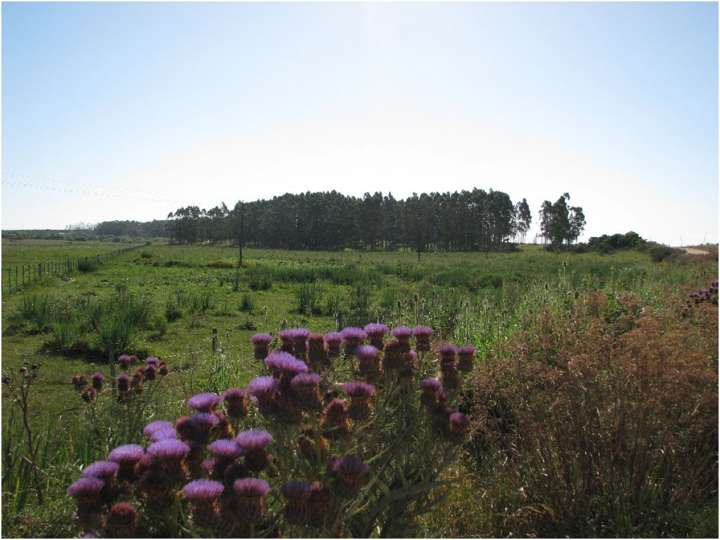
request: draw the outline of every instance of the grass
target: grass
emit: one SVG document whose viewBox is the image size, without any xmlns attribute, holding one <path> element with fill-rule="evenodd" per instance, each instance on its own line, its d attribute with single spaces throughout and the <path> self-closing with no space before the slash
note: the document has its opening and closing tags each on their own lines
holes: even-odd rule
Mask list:
<svg viewBox="0 0 720 540">
<path fill-rule="evenodd" d="M 2 263 L 3 269 L 20 265 L 29 265 L 47 262 L 62 262 L 69 258 L 76 258 L 93 256 L 113 251 L 131 244 L 138 244 L 137 240 L 124 242 L 77 241 L 69 240 L 16 240 L 2 239 Z"/>
<path fill-rule="evenodd" d="M 245 249 L 245 264 L 236 279 L 236 248 L 231 246 L 174 246 L 156 243 L 120 256 L 90 273 L 73 275 L 69 280 L 53 277 L 23 293 L 3 296 L 3 369 L 17 371 L 24 362 L 42 362 L 41 372 L 30 399 L 31 425 L 63 455 L 49 456 L 45 480 L 50 502 L 42 509 L 36 507 L 32 496 L 24 495 L 23 510 L 17 510 L 18 496 L 3 483 L 3 524 L 8 535 L 65 535 L 58 512 L 68 513 L 64 489 L 82 465 L 107 450 L 74 440 L 78 396 L 68 384 L 74 373 L 100 371 L 110 376 L 102 354 L 62 354 L 48 344 L 54 338 L 68 344 L 79 331 L 58 314 L 87 298 L 102 304 L 113 300 L 119 288 L 134 298 L 144 298 L 148 309 L 146 323 L 133 334 L 132 352 L 149 353 L 169 361 L 173 373 L 156 397 L 167 413 L 179 413 L 183 397 L 196 390 L 222 390 L 231 385 L 241 385 L 257 373 L 249 340 L 251 334 L 304 325 L 318 332 L 342 326 L 380 320 L 389 325 L 428 323 L 436 329 L 440 338 L 475 344 L 482 360 L 522 329 L 524 315 L 546 306 L 569 306 L 581 292 L 602 289 L 610 300 L 624 291 L 633 291 L 648 306 L 663 304 L 669 295 L 680 298 L 692 287 L 703 286 L 718 275 L 716 259 L 683 257 L 673 261 L 654 263 L 646 252 L 619 251 L 611 255 L 544 252 L 539 246 L 524 246 L 521 253 L 458 253 L 424 254 L 418 263 L 413 252 L 317 252 Z M 96 254 L 118 249 L 117 243 L 28 240 L 3 242 L 3 264 L 22 264 Z M 8 395 L 3 392 L 3 431 L 9 434 Z M 218 329 L 220 354 L 211 354 L 212 329 Z M 440 534 L 432 519 L 426 521 L 428 536 Z M 150 418 L 157 410 L 153 404 L 147 411 Z M 477 528 L 467 534 L 482 534 Z"/>
</svg>

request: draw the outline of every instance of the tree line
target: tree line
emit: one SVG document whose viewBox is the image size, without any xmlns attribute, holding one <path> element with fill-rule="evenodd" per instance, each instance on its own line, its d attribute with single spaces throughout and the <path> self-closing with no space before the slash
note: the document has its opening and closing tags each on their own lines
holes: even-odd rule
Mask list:
<svg viewBox="0 0 720 540">
<path fill-rule="evenodd" d="M 420 253 L 428 251 L 483 251 L 511 249 L 514 242 L 524 241 L 532 223 L 532 213 L 526 199 L 514 203 L 506 192 L 476 189 L 470 191 L 414 194 L 404 199 L 395 199 L 391 193 L 367 193 L 362 197 L 347 196 L 335 191 L 288 194 L 250 202 L 239 202 L 231 209 L 223 203 L 208 210 L 195 206 L 186 206 L 169 213 L 167 219 L 144 223 L 129 221 L 104 222 L 95 227 L 98 234 L 124 234 L 132 236 L 168 236 L 173 243 L 189 244 L 199 242 L 219 243 L 226 242 L 265 248 L 335 250 L 347 248 L 366 249 L 385 249 L 410 248 Z M 544 202 L 540 210 L 542 234 L 547 244 L 558 246 L 576 241 L 586 222 L 581 208 L 568 206 L 569 194 L 564 194 L 556 203 Z"/>
</svg>

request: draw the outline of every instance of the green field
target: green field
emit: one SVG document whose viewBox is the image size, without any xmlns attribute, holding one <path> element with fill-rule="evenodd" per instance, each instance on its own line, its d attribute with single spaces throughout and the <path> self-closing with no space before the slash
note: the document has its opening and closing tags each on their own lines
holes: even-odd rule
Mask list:
<svg viewBox="0 0 720 540">
<path fill-rule="evenodd" d="M 281 327 L 305 326 L 321 333 L 336 328 L 339 313 L 341 326 L 381 320 L 390 326 L 428 324 L 435 328 L 439 338 L 477 346 L 481 361 L 521 330 L 524 318 L 548 306 L 565 307 L 586 291 L 602 290 L 610 297 L 631 290 L 646 306 L 661 308 L 671 302 L 681 303 L 689 290 L 707 285 L 717 274 L 717 260 L 696 257 L 655 264 L 645 252 L 624 251 L 609 255 L 547 252 L 538 246 L 523 246 L 518 253 L 428 253 L 418 261 L 415 253 L 278 251 L 245 249 L 243 268 L 237 269 L 237 248 L 230 246 L 171 246 L 157 242 L 115 258 L 94 271 L 55 277 L 16 293 L 2 295 L 3 371 L 17 371 L 23 363 L 43 363 L 31 397 L 31 422 L 37 431 L 46 434 L 58 450 L 76 430 L 79 399 L 69 383 L 74 373 L 100 371 L 110 375 L 102 348 L 92 332 L 76 330 L 72 338 L 83 345 L 73 353 L 50 346 L 54 333 L 78 307 L 112 299 L 120 292 L 137 298 L 148 309 L 148 324 L 136 333 L 126 352 L 155 355 L 167 361 L 174 372 L 160 392 L 165 413 L 180 411 L 183 397 L 196 390 L 221 390 L 231 385 L 242 385 L 259 372 L 248 338 L 258 332 L 275 332 Z M 83 463 L 106 453 L 109 441 L 97 441 L 89 446 L 74 446 L 59 458 L 47 458 L 51 465 L 45 477 L 50 504 L 38 511 L 30 494 L 20 500 L 15 486 L 3 486 L 3 525 L 6 535 L 70 535 L 65 487 L 76 476 Z M 125 245 L 111 242 L 3 241 L 3 266 L 104 253 Z M 48 304 L 43 320 L 34 321 L 26 315 L 39 303 Z M 425 521 L 425 535 L 453 534 L 452 530 L 439 530 L 432 519 Z M 212 331 L 217 330 L 217 353 L 212 354 Z M 9 410 L 6 391 L 3 392 L 3 411 Z M 4 432 L 9 418 L 4 411 Z M 150 418 L 158 409 L 146 410 Z"/>
</svg>

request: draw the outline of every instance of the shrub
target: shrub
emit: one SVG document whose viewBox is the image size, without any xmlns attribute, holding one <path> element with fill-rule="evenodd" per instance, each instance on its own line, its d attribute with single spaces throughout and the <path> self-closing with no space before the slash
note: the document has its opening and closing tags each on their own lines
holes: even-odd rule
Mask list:
<svg viewBox="0 0 720 540">
<path fill-rule="evenodd" d="M 50 299 L 46 294 L 26 294 L 23 297 L 15 318 L 22 321 L 26 321 L 30 323 L 35 331 L 40 332 L 45 331 L 49 326 L 53 318 L 52 307 Z"/>
<path fill-rule="evenodd" d="M 167 331 L 168 326 L 168 322 L 165 316 L 161 314 L 157 314 L 152 317 L 150 324 L 150 328 L 156 332 L 156 336 L 160 337 L 165 335 Z"/>
<path fill-rule="evenodd" d="M 442 502 L 441 488 L 449 483 L 441 477 L 453 469 L 467 436 L 468 419 L 454 408 L 460 393 L 433 380 L 420 381 L 438 370 L 434 355 L 395 347 L 385 360 L 374 348 L 358 348 L 359 365 L 344 352 L 330 360 L 316 348 L 307 353 L 297 329 L 293 354 L 306 360 L 318 374 L 307 374 L 308 363 L 278 350 L 266 358 L 267 375 L 253 379 L 245 389 L 230 388 L 223 396 L 211 393 L 198 394 L 187 400 L 187 415 L 172 423 L 151 423 L 144 428 L 147 449 L 123 446 L 107 455 L 121 467 L 101 462 L 86 467 L 81 478 L 67 489 L 78 503 L 77 524 L 85 530 L 101 528 L 97 533 L 114 536 L 165 537 L 185 536 L 278 536 L 353 537 L 416 535 L 416 518 Z M 104 482 L 114 482 L 122 470 L 123 490 L 101 490 Z M 453 360 L 446 358 L 440 367 L 444 377 L 452 370 Z M 339 385 L 351 373 L 356 382 Z M 128 458 L 139 464 L 121 469 Z M 117 512 L 133 519 L 118 519 Z"/>
<path fill-rule="evenodd" d="M 254 300 L 252 295 L 248 293 L 244 293 L 242 297 L 240 307 L 240 311 L 252 314 L 254 310 L 255 305 Z"/>
<path fill-rule="evenodd" d="M 170 297 L 166 303 L 165 312 L 165 316 L 167 321 L 172 322 L 179 319 L 183 317 L 183 312 L 176 298 Z"/>
<path fill-rule="evenodd" d="M 684 319 L 678 316 L 679 309 L 652 311 L 631 294 L 620 295 L 609 303 L 607 295 L 598 293 L 585 296 L 567 312 L 547 308 L 524 321 L 523 330 L 488 360 L 476 378 L 471 401 L 483 431 L 473 442 L 480 490 L 488 489 L 487 499 L 498 503 L 489 510 L 501 516 L 493 536 L 600 536 L 674 536 L 666 517 L 675 510 L 703 504 L 717 494 L 718 381 L 717 370 L 717 307 L 703 303 Z"/>
<path fill-rule="evenodd" d="M 317 283 L 304 284 L 300 286 L 297 292 L 298 313 L 309 315 L 311 314 L 316 315 L 322 312 L 321 304 L 323 293 L 323 289 L 321 285 Z"/>
<path fill-rule="evenodd" d="M 248 270 L 248 284 L 251 290 L 268 290 L 272 288 L 272 281 L 270 277 L 263 270 L 256 267 L 254 267 Z"/>
<path fill-rule="evenodd" d="M 142 251 L 140 255 L 140 257 L 144 259 L 148 259 L 152 258 L 152 254 L 150 252 L 146 251 Z"/>
<path fill-rule="evenodd" d="M 677 257 L 682 254 L 682 250 L 675 249 L 664 245 L 656 244 L 649 248 L 648 252 L 650 256 L 654 262 L 660 262 L 673 259 Z"/>
<path fill-rule="evenodd" d="M 96 271 L 99 267 L 100 263 L 97 259 L 91 258 L 85 258 L 78 261 L 78 270 L 82 273 L 88 273 Z"/>
<path fill-rule="evenodd" d="M 346 324 L 348 326 L 363 326 L 371 321 L 371 291 L 369 282 L 362 282 L 355 285 L 352 289 L 350 295 L 349 307 Z"/>
</svg>

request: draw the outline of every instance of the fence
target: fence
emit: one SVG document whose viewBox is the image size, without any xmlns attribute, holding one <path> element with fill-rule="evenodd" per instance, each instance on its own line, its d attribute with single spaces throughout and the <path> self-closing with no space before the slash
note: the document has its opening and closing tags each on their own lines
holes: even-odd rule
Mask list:
<svg viewBox="0 0 720 540">
<path fill-rule="evenodd" d="M 123 248 L 98 255 L 74 258 L 68 258 L 64 261 L 53 261 L 19 265 L 9 268 L 2 268 L 2 293 L 7 294 L 17 291 L 41 280 L 46 277 L 71 274 L 79 270 L 82 264 L 103 263 L 113 258 L 130 251 L 151 244 L 147 242 L 139 245 Z"/>
</svg>

